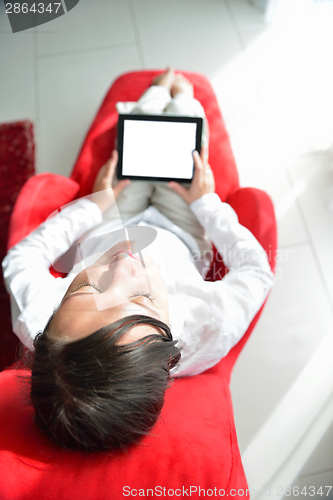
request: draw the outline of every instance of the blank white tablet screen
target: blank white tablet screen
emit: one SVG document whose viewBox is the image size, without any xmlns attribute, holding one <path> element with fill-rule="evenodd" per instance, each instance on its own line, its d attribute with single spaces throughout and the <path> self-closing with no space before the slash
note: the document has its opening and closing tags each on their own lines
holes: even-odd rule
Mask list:
<svg viewBox="0 0 333 500">
<path fill-rule="evenodd" d="M 196 146 L 196 123 L 171 122 L 135 120 L 124 120 L 123 149 L 123 175 L 130 176 L 161 177 L 191 179 L 193 170 L 193 161 L 192 152 Z"/>
</svg>

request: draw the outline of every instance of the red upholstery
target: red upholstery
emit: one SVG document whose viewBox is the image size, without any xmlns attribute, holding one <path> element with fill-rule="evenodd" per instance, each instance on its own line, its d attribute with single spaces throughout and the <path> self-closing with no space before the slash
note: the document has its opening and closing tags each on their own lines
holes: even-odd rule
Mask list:
<svg viewBox="0 0 333 500">
<path fill-rule="evenodd" d="M 228 382 L 233 364 L 259 317 L 259 312 L 244 337 L 220 363 L 203 374 L 175 381 L 168 391 L 160 419 L 153 430 L 153 435 L 145 438 L 140 445 L 133 447 L 129 453 L 96 453 L 88 455 L 61 450 L 49 444 L 46 437 L 39 434 L 33 423 L 33 412 L 21 397 L 28 389 L 12 370 L 0 373 L 0 500 L 70 500 L 115 500 L 130 496 L 129 491 L 133 489 L 132 496 L 175 496 L 201 498 L 205 494 L 214 498 L 221 496 L 246 497 L 247 486 L 238 447 Z M 194 82 L 195 94 L 204 106 L 210 126 L 210 161 L 216 177 L 217 192 L 234 207 L 242 223 L 251 229 L 267 251 L 273 268 L 276 245 L 276 228 L 273 206 L 268 196 L 259 190 L 248 188 L 240 189 L 234 159 L 216 100 L 209 83 L 202 75 L 184 74 Z M 114 108 L 116 100 L 136 100 L 157 72 L 140 72 L 123 75 L 111 87 L 89 131 L 71 176 L 75 184 L 64 180 L 69 202 L 75 194 L 76 187 L 80 185 L 79 196 L 88 194 L 98 170 L 110 156 L 114 139 L 114 127 L 118 118 Z M 48 180 L 44 175 L 35 177 L 21 194 L 14 212 L 10 238 L 10 245 L 22 237 L 20 217 L 16 217 L 25 206 L 32 226 L 25 225 L 25 231 L 31 230 L 57 207 L 57 193 L 61 192 L 62 178 L 58 177 L 59 185 L 52 184 L 52 193 L 44 186 L 44 191 L 52 194 L 53 200 L 46 199 L 41 212 L 30 213 L 31 204 L 28 195 L 41 182 Z M 220 279 L 224 269 L 220 262 L 214 262 L 209 279 Z M 65 195 L 58 203 L 59 207 L 66 202 Z M 56 179 L 49 173 L 50 182 Z"/>
<path fill-rule="evenodd" d="M 17 197 L 23 185 L 31 176 L 35 174 L 34 162 L 34 135 L 33 124 L 27 120 L 22 121 L 0 124 L 0 262 L 6 256 L 7 248 L 8 234 L 11 214 Z M 1 326 L 0 349 L 0 371 L 13 363 L 15 356 L 16 349 L 19 343 L 18 338 L 13 334 L 12 329 L 10 309 L 10 300 L 5 287 L 1 272 L 0 274 L 0 310 Z"/>
<path fill-rule="evenodd" d="M 26 182 L 15 205 L 11 216 L 10 229 L 8 241 L 8 249 L 13 246 L 26 236 L 42 222 L 53 212 L 77 197 L 79 190 L 79 185 L 74 181 L 65 177 L 49 173 L 43 173 L 32 177 Z"/>
</svg>

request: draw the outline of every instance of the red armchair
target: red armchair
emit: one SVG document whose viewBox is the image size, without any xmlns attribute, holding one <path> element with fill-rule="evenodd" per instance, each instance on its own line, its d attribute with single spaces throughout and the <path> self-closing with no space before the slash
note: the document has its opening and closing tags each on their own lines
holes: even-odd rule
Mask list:
<svg viewBox="0 0 333 500">
<path fill-rule="evenodd" d="M 85 454 L 61 450 L 49 443 L 46 437 L 40 434 L 33 423 L 33 410 L 22 398 L 28 386 L 13 370 L 0 373 L 0 499 L 5 500 L 59 500 L 107 500 L 114 500 L 134 496 L 170 497 L 174 496 L 199 498 L 205 495 L 217 498 L 228 496 L 249 498 L 236 435 L 229 385 L 230 373 L 239 354 L 260 315 L 259 311 L 243 338 L 219 364 L 200 375 L 176 380 L 167 392 L 165 405 L 151 436 L 147 437 L 127 454 L 119 452 Z M 110 156 L 114 143 L 117 114 L 115 107 L 116 101 L 136 101 L 159 71 L 141 71 L 125 74 L 116 80 L 107 94 L 89 130 L 69 179 L 52 174 L 40 174 L 30 179 L 22 189 L 12 216 L 9 240 L 9 247 L 15 244 L 56 209 L 74 199 L 90 192 L 97 172 Z M 273 206 L 268 195 L 258 189 L 240 188 L 236 166 L 228 137 L 215 96 L 209 82 L 204 76 L 193 73 L 183 73 L 193 83 L 195 97 L 203 104 L 210 128 L 210 163 L 216 178 L 216 192 L 236 210 L 241 223 L 249 228 L 266 250 L 273 270 L 276 245 L 276 225 Z M 217 258 L 213 263 L 208 279 L 219 279 L 227 271 Z M 28 372 L 19 372 L 28 377 Z"/>
</svg>

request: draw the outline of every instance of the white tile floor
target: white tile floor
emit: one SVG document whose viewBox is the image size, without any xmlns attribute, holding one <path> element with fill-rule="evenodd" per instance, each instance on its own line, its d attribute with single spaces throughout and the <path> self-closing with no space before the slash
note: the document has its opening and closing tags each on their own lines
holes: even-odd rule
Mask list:
<svg viewBox="0 0 333 500">
<path fill-rule="evenodd" d="M 273 198 L 277 212 L 280 250 L 278 257 L 277 281 L 261 319 L 237 364 L 232 379 L 232 389 L 240 447 L 243 452 L 295 379 L 325 335 L 333 335 L 333 212 L 328 209 L 333 197 L 333 114 L 331 58 L 333 9 L 332 2 L 317 2 L 308 18 L 296 19 L 274 28 L 264 22 L 263 11 L 246 0 L 97 0 L 81 0 L 72 11 L 48 24 L 13 35 L 2 5 L 0 3 L 0 122 L 29 118 L 36 124 L 37 169 L 68 175 L 90 122 L 113 79 L 123 72 L 137 69 L 162 68 L 171 63 L 175 68 L 205 73 L 213 82 L 229 132 L 240 174 L 241 184 L 264 188 Z M 320 484 L 321 479 L 332 485 L 333 473 L 332 449 L 333 438 L 330 430 L 300 474 L 297 484 Z"/>
</svg>

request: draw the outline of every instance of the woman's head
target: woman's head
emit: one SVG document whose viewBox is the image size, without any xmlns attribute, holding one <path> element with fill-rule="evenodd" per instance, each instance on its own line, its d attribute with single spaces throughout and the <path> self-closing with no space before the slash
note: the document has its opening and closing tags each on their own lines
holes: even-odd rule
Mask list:
<svg viewBox="0 0 333 500">
<path fill-rule="evenodd" d="M 147 251 L 134 253 L 132 242 L 122 241 L 107 252 L 96 262 L 79 273 L 69 287 L 57 311 L 53 316 L 49 331 L 52 336 L 69 341 L 81 338 L 106 325 L 132 314 L 142 314 L 151 316 L 169 325 L 168 293 L 159 270 Z M 156 327 L 141 324 L 129 332 L 128 339 L 132 340 L 156 332 Z"/>
<path fill-rule="evenodd" d="M 155 423 L 164 404 L 164 395 L 170 380 L 169 370 L 176 365 L 180 357 L 179 351 L 167 325 L 154 318 L 141 315 L 133 315 L 101 328 L 92 334 L 71 342 L 60 341 L 48 333 L 48 328 L 35 339 L 35 352 L 32 369 L 31 396 L 35 411 L 35 419 L 38 426 L 55 442 L 65 448 L 77 450 L 95 450 L 125 448 L 147 434 Z M 128 331 L 138 325 L 150 325 L 160 330 L 160 334 L 156 332 L 130 343 L 121 342 Z"/>
<path fill-rule="evenodd" d="M 106 253 L 96 262 L 78 274 L 69 287 L 64 298 L 43 332 L 35 340 L 35 351 L 32 371 L 31 396 L 35 411 L 36 424 L 61 446 L 72 449 L 97 450 L 111 448 L 123 448 L 137 441 L 150 430 L 156 421 L 163 405 L 165 391 L 170 380 L 169 371 L 181 357 L 169 329 L 168 297 L 167 290 L 157 267 L 147 253 L 133 254 L 126 241 L 118 244 Z"/>
</svg>

